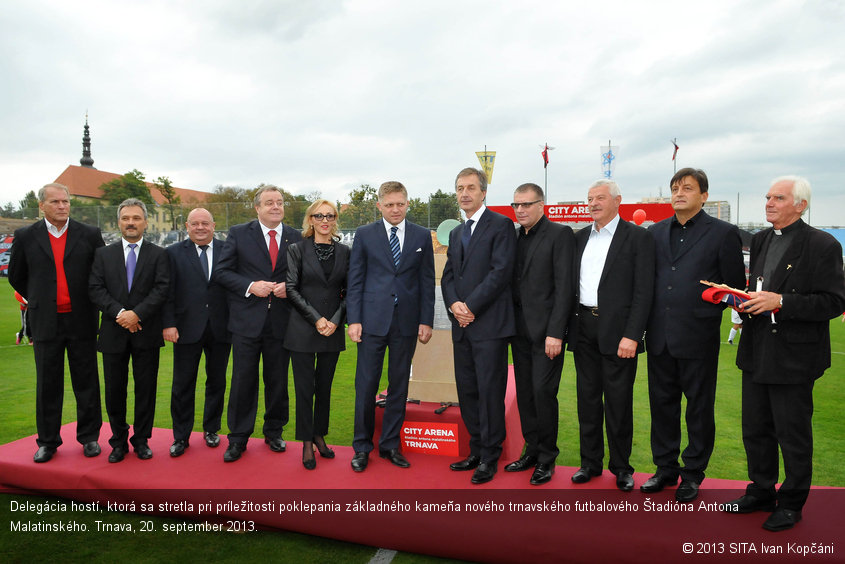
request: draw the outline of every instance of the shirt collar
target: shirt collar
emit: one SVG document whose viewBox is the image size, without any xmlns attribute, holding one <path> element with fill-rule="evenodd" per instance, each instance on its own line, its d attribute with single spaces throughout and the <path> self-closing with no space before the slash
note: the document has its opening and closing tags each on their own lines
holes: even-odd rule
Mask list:
<svg viewBox="0 0 845 564">
<path fill-rule="evenodd" d="M 67 230 L 69 223 L 69 219 L 67 220 L 62 228 L 58 228 L 50 222 L 45 218 L 44 219 L 45 225 L 49 233 L 53 236 L 57 238 L 62 236 Z"/>
<path fill-rule="evenodd" d="M 787 226 L 779 230 L 774 228 L 774 234 L 779 235 L 787 234 L 798 228 L 800 224 L 803 224 L 803 221 L 800 217 L 799 219 Z"/>
<path fill-rule="evenodd" d="M 608 231 L 612 237 L 614 235 L 619 223 L 620 217 L 617 213 L 613 219 L 604 226 L 601 230 Z M 596 230 L 595 223 L 593 221 L 592 228 L 592 233 L 598 233 L 601 231 Z"/>
<path fill-rule="evenodd" d="M 687 222 L 682 225 L 679 222 L 676 215 L 672 215 L 672 224 L 680 226 L 690 226 L 695 225 L 696 222 L 700 220 L 704 212 L 703 208 L 691 218 Z"/>
<path fill-rule="evenodd" d="M 264 236 L 267 237 L 269 236 L 269 231 L 274 230 L 278 236 L 282 233 L 283 223 L 279 223 L 275 228 L 270 228 L 266 226 L 259 220 L 258 222 Z"/>
<path fill-rule="evenodd" d="M 124 250 L 128 248 L 131 243 L 126 240 L 125 238 L 121 238 Z M 143 241 L 143 238 L 142 238 L 136 242 L 137 248 L 139 250 L 141 245 Z"/>
<path fill-rule="evenodd" d="M 396 225 L 397 229 L 397 233 L 404 233 L 406 220 L 404 218 L 400 223 Z M 389 235 L 391 229 L 393 225 L 389 223 L 386 219 L 382 218 L 383 223 Z"/>
<path fill-rule="evenodd" d="M 467 218 L 467 220 L 471 219 L 474 223 L 475 224 L 477 224 L 486 210 L 486 206 L 483 202 L 481 206 L 473 215 L 472 218 Z"/>
</svg>

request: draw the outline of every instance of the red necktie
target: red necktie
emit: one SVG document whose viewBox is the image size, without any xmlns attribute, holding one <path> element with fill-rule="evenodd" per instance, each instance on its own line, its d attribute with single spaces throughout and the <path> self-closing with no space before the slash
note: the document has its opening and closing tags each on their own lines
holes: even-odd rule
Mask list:
<svg viewBox="0 0 845 564">
<path fill-rule="evenodd" d="M 271 229 L 268 233 L 270 238 L 269 245 L 269 250 L 271 261 L 271 265 L 273 270 L 275 270 L 276 262 L 279 249 L 278 244 L 276 240 L 276 231 Z"/>
</svg>

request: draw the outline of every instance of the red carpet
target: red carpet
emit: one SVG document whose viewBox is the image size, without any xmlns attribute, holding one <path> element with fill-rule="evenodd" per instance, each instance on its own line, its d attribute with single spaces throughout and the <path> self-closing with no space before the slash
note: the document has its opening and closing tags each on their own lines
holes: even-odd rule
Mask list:
<svg viewBox="0 0 845 564">
<path fill-rule="evenodd" d="M 143 462 L 131 454 L 120 464 L 107 463 L 108 445 L 101 456 L 87 460 L 75 440 L 75 424 L 62 427 L 64 443 L 50 463 L 36 464 L 31 461 L 36 447 L 33 436 L 0 447 L 0 483 L 9 492 L 51 493 L 82 501 L 112 501 L 140 503 L 155 503 L 155 513 L 186 516 L 186 522 L 254 521 L 257 527 L 285 529 L 396 550 L 487 562 L 520 562 L 537 560 L 585 562 L 642 562 L 694 560 L 764 561 L 793 561 L 802 556 L 794 551 L 819 547 L 834 554 L 806 554 L 809 562 L 845 561 L 845 547 L 841 544 L 843 520 L 839 512 L 845 500 L 844 488 L 816 488 L 811 494 L 803 520 L 794 530 L 771 534 L 760 527 L 767 514 L 727 515 L 707 507 L 742 495 L 743 482 L 707 479 L 693 511 L 680 511 L 671 489 L 648 497 L 637 490 L 626 494 L 616 491 L 614 477 L 607 472 L 583 486 L 574 486 L 569 479 L 575 468 L 559 467 L 550 484 L 536 488 L 528 485 L 529 473 L 505 473 L 501 469 L 492 482 L 477 487 L 470 484 L 471 473 L 449 471 L 449 457 L 408 453 L 411 469 L 401 469 L 373 455 L 367 470 L 359 475 L 350 470 L 351 447 L 335 447 L 336 459 L 317 458 L 317 470 L 308 472 L 300 465 L 301 444 L 289 442 L 287 453 L 273 453 L 259 439 L 252 439 L 242 459 L 234 463 L 222 463 L 223 448 L 206 448 L 199 432 L 194 434 L 186 454 L 176 460 L 167 455 L 172 436 L 168 429 L 155 429 L 150 444 L 155 457 Z M 35 521 L 40 517 L 34 512 L 19 511 L 14 518 Z M 637 487 L 649 477 L 645 474 L 635 475 Z M 691 543 L 693 555 L 684 554 L 684 543 Z"/>
</svg>

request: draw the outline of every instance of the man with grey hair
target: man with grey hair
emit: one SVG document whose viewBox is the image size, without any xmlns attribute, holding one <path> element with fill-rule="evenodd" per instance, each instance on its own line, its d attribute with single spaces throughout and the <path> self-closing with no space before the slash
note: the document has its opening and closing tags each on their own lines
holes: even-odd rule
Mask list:
<svg viewBox="0 0 845 564">
<path fill-rule="evenodd" d="M 622 197 L 616 182 L 604 179 L 594 183 L 588 191 L 587 202 L 594 224 L 576 233 L 574 286 L 577 300 L 569 331 L 569 348 L 574 352 L 580 443 L 581 466 L 570 479 L 575 483 L 584 483 L 603 472 L 604 442 L 603 425 L 606 426 L 610 470 L 616 477 L 617 488 L 624 492 L 634 488 L 633 469 L 629 462 L 633 436 L 633 389 L 637 368 L 637 356 L 644 351 L 643 339 L 653 296 L 655 254 L 653 237 L 647 230 L 621 219 L 618 212 Z"/>
<path fill-rule="evenodd" d="M 281 433 L 289 418 L 288 373 L 290 354 L 283 344 L 290 311 L 286 292 L 287 246 L 303 239 L 299 231 L 283 224 L 285 202 L 281 190 L 273 185 L 262 185 L 256 193 L 253 203 L 258 219 L 231 227 L 221 254 L 219 267 L 212 276 L 212 281 L 217 282 L 228 290 L 229 316 L 228 328 L 232 334 L 233 369 L 227 419 L 229 429 L 228 447 L 224 455 L 224 462 L 237 461 L 246 449 L 248 439 L 254 430 L 258 399 L 259 365 L 263 367 L 265 410 L 263 430 L 265 441 L 272 452 L 284 452 L 287 446 Z"/>
<path fill-rule="evenodd" d="M 139 459 L 146 460 L 153 456 L 148 443 L 153 427 L 160 348 L 164 346 L 161 310 L 169 291 L 169 261 L 164 249 L 143 238 L 147 225 L 147 212 L 145 204 L 137 199 L 131 198 L 123 201 L 118 208 L 118 226 L 123 236 L 120 240 L 97 250 L 89 281 L 89 295 L 102 314 L 97 347 L 102 354 L 104 373 L 106 407 L 112 432 L 109 442 L 112 448 L 108 461 L 114 463 L 122 461 L 128 452 L 128 443 L 132 444 Z M 129 438 L 126 403 L 130 358 L 134 382 L 135 404 L 133 437 Z"/>
<path fill-rule="evenodd" d="M 812 434 L 813 384 L 831 364 L 829 321 L 845 310 L 845 286 L 841 245 L 829 234 L 810 227 L 801 218 L 810 202 L 810 183 L 805 179 L 794 175 L 775 179 L 766 196 L 765 214 L 772 228 L 759 232 L 752 238 L 750 261 L 751 299 L 740 306 L 744 319 L 744 334 L 738 349 L 736 363 L 742 371 L 742 429 L 750 482 L 743 496 L 726 504 L 726 511 L 733 513 L 772 512 L 763 525 L 766 530 L 779 531 L 791 528 L 802 518 L 802 509 L 811 487 L 813 440 Z M 774 490 L 779 476 L 779 448 L 784 462 L 785 477 L 779 490 Z"/>
<path fill-rule="evenodd" d="M 98 456 L 101 451 L 98 440 L 102 423 L 99 381 L 96 354 L 97 311 L 88 296 L 88 282 L 95 251 L 104 245 L 99 228 L 83 224 L 70 218 L 70 198 L 68 190 L 64 185 L 54 183 L 43 186 L 38 193 L 39 207 L 45 219 L 16 230 L 10 255 L 9 282 L 28 302 L 36 370 L 36 417 L 38 449 L 33 460 L 38 463 L 48 462 L 62 443 L 60 434 L 65 372 L 64 358 L 67 353 L 71 382 L 77 404 L 76 435 L 86 457 Z"/>
</svg>

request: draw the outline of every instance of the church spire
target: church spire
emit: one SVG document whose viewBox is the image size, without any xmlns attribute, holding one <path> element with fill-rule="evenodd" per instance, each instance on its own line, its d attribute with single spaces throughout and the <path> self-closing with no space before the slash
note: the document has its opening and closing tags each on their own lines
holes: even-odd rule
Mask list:
<svg viewBox="0 0 845 564">
<path fill-rule="evenodd" d="M 93 168 L 94 159 L 91 156 L 91 140 L 89 132 L 88 118 L 87 111 L 84 128 L 82 157 L 80 160 L 80 164 L 84 167 Z"/>
</svg>

